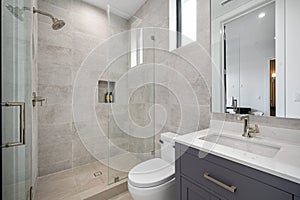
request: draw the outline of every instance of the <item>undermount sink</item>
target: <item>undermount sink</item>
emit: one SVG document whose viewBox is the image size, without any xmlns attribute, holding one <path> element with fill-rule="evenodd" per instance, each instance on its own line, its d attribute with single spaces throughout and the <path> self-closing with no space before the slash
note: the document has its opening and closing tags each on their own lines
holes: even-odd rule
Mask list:
<svg viewBox="0 0 300 200">
<path fill-rule="evenodd" d="M 239 139 L 229 136 L 213 134 L 205 136 L 204 136 L 198 139 L 200 139 L 208 142 L 215 143 L 221 145 L 222 145 L 237 149 L 251 153 L 267 157 L 274 157 L 280 149 L 280 146 L 276 146 L 269 144 L 265 144 L 254 142 L 253 142 L 248 139 L 242 140 L 244 139 Z"/>
</svg>

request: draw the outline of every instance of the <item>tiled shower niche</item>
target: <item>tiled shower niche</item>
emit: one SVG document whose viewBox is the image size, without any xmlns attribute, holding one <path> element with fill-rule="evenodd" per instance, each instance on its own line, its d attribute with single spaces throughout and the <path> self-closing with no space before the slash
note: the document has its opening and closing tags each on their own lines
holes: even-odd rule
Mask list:
<svg viewBox="0 0 300 200">
<path fill-rule="evenodd" d="M 115 101 L 115 83 L 114 81 L 100 80 L 98 82 L 98 103 L 114 103 Z M 108 95 L 108 102 L 106 99 L 106 95 Z M 112 95 L 112 98 L 109 96 Z"/>
</svg>

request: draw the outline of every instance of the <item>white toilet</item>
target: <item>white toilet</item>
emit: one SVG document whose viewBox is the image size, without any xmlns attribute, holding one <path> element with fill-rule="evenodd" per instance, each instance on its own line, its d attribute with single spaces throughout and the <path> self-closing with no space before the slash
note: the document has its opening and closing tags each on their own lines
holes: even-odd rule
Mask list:
<svg viewBox="0 0 300 200">
<path fill-rule="evenodd" d="M 155 158 L 141 163 L 136 166 L 129 172 L 128 177 L 128 189 L 134 200 L 175 200 L 175 158 L 174 139 L 177 135 L 170 132 L 161 134 L 160 140 L 161 146 L 161 158 Z"/>
</svg>

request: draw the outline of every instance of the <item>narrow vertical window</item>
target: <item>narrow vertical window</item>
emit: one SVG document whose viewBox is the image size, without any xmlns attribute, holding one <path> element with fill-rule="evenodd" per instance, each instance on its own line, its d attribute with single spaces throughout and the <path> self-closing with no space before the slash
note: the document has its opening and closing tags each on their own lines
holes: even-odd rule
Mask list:
<svg viewBox="0 0 300 200">
<path fill-rule="evenodd" d="M 137 64 L 137 30 L 131 30 L 131 66 L 130 64 L 131 68 L 132 68 L 136 66 Z"/>
<path fill-rule="evenodd" d="M 185 46 L 186 45 L 192 42 L 196 41 L 197 37 L 196 32 L 197 34 L 197 0 L 177 0 L 177 30 L 178 34 L 177 39 L 177 47 Z"/>
<path fill-rule="evenodd" d="M 139 32 L 140 36 L 139 34 L 140 37 L 139 42 L 139 64 L 143 64 L 143 52 L 144 54 L 143 49 L 144 44 L 143 39 L 143 29 L 140 29 L 140 34 Z"/>
<path fill-rule="evenodd" d="M 143 34 L 143 28 L 137 28 L 140 26 L 141 20 L 137 18 L 131 24 L 131 35 L 130 40 L 131 38 L 130 45 L 130 51 L 131 49 L 130 56 L 130 67 L 132 68 L 140 64 L 143 64 L 144 61 L 143 56 L 144 51 L 143 49 L 144 45 Z"/>
</svg>

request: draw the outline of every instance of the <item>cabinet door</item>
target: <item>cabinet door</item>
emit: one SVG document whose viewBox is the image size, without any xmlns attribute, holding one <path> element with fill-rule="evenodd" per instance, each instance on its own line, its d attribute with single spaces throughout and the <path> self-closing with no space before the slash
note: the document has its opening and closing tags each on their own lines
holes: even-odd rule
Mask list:
<svg viewBox="0 0 300 200">
<path fill-rule="evenodd" d="M 182 179 L 182 195 L 181 200 L 221 200 L 205 190 L 199 186 L 192 183 L 188 181 L 183 178 Z"/>
<path fill-rule="evenodd" d="M 187 153 L 181 156 L 181 173 L 192 180 L 197 184 L 205 186 L 208 190 L 213 192 L 219 194 L 227 199 L 242 200 L 292 200 L 293 196 L 289 193 L 278 189 L 269 185 L 258 181 L 245 175 L 242 175 L 236 172 L 217 164 L 204 160 Z M 233 186 L 238 187 L 236 191 L 232 192 L 216 183 L 216 182 L 220 182 L 228 186 Z M 208 174 L 211 179 L 206 178 L 204 174 Z M 222 164 L 221 162 L 218 164 Z"/>
<path fill-rule="evenodd" d="M 300 197 L 295 196 L 294 199 L 295 200 L 300 200 Z"/>
</svg>

